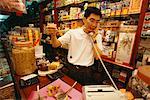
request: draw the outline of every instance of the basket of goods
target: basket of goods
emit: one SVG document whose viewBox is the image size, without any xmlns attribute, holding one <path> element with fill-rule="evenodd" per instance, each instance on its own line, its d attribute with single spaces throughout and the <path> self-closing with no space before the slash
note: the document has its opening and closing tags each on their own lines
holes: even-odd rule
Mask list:
<svg viewBox="0 0 150 100">
<path fill-rule="evenodd" d="M 35 55 L 35 51 L 34 47 L 22 47 L 20 48 L 13 48 L 12 51 L 12 57 L 14 70 L 17 75 L 25 75 L 33 73 L 36 69 L 36 64 Z"/>
<path fill-rule="evenodd" d="M 149 100 L 150 98 L 150 66 L 148 65 L 144 66 L 139 67 L 136 75 L 130 78 L 129 85 L 129 86 L 131 89 L 131 90 L 135 96 L 136 97 L 141 97 L 147 100 Z"/>
</svg>

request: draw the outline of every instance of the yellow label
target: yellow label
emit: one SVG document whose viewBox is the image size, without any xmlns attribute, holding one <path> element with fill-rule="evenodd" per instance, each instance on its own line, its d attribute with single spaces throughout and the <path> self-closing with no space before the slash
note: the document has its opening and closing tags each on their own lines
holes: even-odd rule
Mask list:
<svg viewBox="0 0 150 100">
<path fill-rule="evenodd" d="M 111 16 L 114 16 L 115 15 L 115 11 L 111 11 Z"/>
<path fill-rule="evenodd" d="M 116 13 L 116 15 L 120 15 L 121 14 L 121 10 L 117 10 Z"/>
<path fill-rule="evenodd" d="M 123 8 L 121 14 L 123 15 L 128 14 L 128 9 L 127 8 Z"/>
</svg>

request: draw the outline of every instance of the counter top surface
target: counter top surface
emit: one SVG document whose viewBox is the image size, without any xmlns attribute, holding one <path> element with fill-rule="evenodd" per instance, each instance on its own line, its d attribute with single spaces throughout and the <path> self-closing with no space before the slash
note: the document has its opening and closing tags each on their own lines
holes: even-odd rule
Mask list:
<svg viewBox="0 0 150 100">
<path fill-rule="evenodd" d="M 30 95 L 32 91 L 36 91 L 37 87 L 37 85 L 41 86 L 39 87 L 42 88 L 47 85 L 54 81 L 55 80 L 50 80 L 48 77 L 44 76 L 40 77 L 42 76 L 38 76 L 39 80 L 40 81 L 36 84 L 31 85 L 23 88 L 21 88 L 19 84 L 19 80 L 21 76 L 19 76 L 15 75 L 16 83 L 16 87 L 18 91 L 21 98 L 23 99 L 27 99 Z M 64 76 L 60 79 L 62 80 L 68 84 L 68 85 L 72 86 L 75 81 L 69 77 L 65 75 L 66 76 Z M 82 92 L 82 87 L 78 82 L 77 84 L 74 88 L 81 92 Z"/>
</svg>

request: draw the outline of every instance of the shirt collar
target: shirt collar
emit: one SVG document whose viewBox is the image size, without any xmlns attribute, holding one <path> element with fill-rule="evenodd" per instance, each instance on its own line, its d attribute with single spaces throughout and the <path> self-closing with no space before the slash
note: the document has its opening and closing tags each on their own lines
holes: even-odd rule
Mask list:
<svg viewBox="0 0 150 100">
<path fill-rule="evenodd" d="M 85 33 L 83 29 L 84 29 L 84 26 L 81 27 L 81 28 L 83 32 L 81 32 L 81 35 L 87 35 L 87 33 Z"/>
</svg>

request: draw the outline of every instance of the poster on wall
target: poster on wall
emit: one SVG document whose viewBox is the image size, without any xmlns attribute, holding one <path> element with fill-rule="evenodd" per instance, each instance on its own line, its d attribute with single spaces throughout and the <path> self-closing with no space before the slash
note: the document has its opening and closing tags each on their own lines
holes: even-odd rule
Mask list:
<svg viewBox="0 0 150 100">
<path fill-rule="evenodd" d="M 140 13 L 143 0 L 131 0 L 130 3 L 129 10 L 129 14 L 133 14 Z"/>
<path fill-rule="evenodd" d="M 130 62 L 132 51 L 133 46 L 135 37 L 135 33 L 119 33 L 119 38 L 117 48 L 117 50 L 115 62 L 121 63 L 125 63 L 129 64 Z"/>
<path fill-rule="evenodd" d="M 1 11 L 14 12 L 18 12 L 27 13 L 26 10 L 25 4 L 25 0 L 1 0 L 0 3 L 0 5 Z"/>
</svg>

